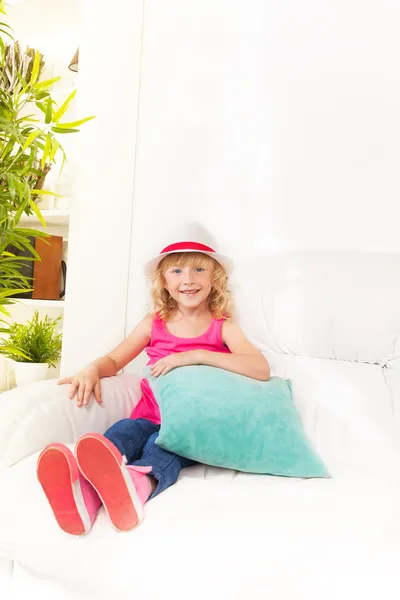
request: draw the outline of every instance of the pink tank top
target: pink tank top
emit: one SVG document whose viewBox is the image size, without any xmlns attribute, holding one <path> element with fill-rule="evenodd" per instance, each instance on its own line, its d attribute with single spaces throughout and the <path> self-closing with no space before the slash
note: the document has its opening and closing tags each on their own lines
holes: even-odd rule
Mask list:
<svg viewBox="0 0 400 600">
<path fill-rule="evenodd" d="M 153 364 L 159 360 L 173 353 L 202 349 L 215 352 L 230 353 L 230 351 L 223 342 L 222 335 L 222 326 L 225 319 L 213 319 L 208 329 L 200 336 L 193 338 L 180 338 L 168 332 L 165 321 L 161 320 L 156 312 L 152 325 L 151 339 L 148 345 L 145 349 L 149 359 L 147 365 Z M 131 419 L 145 418 L 157 424 L 161 423 L 160 411 L 158 405 L 148 382 L 146 379 L 142 379 L 141 384 L 142 396 L 139 402 L 131 414 Z"/>
</svg>

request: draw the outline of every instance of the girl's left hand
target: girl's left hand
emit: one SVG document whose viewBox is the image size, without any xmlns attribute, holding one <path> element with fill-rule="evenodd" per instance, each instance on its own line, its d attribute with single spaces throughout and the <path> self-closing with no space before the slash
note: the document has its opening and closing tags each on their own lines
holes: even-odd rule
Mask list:
<svg viewBox="0 0 400 600">
<path fill-rule="evenodd" d="M 174 353 L 160 360 L 154 364 L 150 366 L 151 375 L 155 377 L 166 374 L 173 369 L 179 367 L 192 365 L 199 364 L 198 359 L 198 351 L 188 351 L 186 352 Z"/>
</svg>

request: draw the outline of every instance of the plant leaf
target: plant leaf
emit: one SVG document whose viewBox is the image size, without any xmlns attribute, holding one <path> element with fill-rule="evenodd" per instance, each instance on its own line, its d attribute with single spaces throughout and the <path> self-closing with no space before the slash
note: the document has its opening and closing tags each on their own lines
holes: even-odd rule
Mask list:
<svg viewBox="0 0 400 600">
<path fill-rule="evenodd" d="M 48 124 L 52 121 L 53 112 L 52 103 L 51 97 L 49 96 L 47 100 L 46 106 L 45 119 L 45 123 Z"/>
<path fill-rule="evenodd" d="M 56 83 L 61 80 L 61 76 L 59 76 L 47 80 L 35 83 L 36 84 L 32 87 L 36 90 L 41 90 L 46 89 L 50 87 L 55 83 Z"/>
<path fill-rule="evenodd" d="M 4 344 L 0 344 L 0 354 L 4 354 L 5 353 L 17 356 L 21 358 L 23 358 L 27 360 L 27 362 L 32 362 L 32 359 L 25 353 L 21 350 L 16 348 L 15 347 Z"/>
<path fill-rule="evenodd" d="M 32 195 L 53 195 L 51 196 L 62 198 L 63 196 L 57 193 L 51 191 L 45 190 L 34 189 L 30 191 Z"/>
<path fill-rule="evenodd" d="M 1 299 L 6 298 L 9 296 L 12 296 L 18 294 L 22 292 L 28 291 L 30 291 L 25 288 L 23 289 L 4 290 L 1 290 L 0 293 L 0 297 Z"/>
<path fill-rule="evenodd" d="M 40 222 L 43 226 L 47 227 L 46 223 L 40 211 L 35 202 L 31 199 L 29 200 L 29 204 L 35 214 Z"/>
<path fill-rule="evenodd" d="M 38 102 L 37 100 L 36 105 L 45 115 L 46 113 L 46 109 L 47 111 L 46 105 L 39 101 Z"/>
<path fill-rule="evenodd" d="M 50 153 L 51 148 L 52 144 L 52 140 L 50 136 L 51 135 L 47 135 L 45 147 L 45 149 L 43 153 L 41 161 L 41 166 L 43 170 L 45 167 L 46 161 Z"/>
<path fill-rule="evenodd" d="M 20 220 L 23 213 L 24 212 L 25 212 L 27 206 L 30 198 L 28 197 L 22 202 L 21 203 L 17 210 L 15 214 L 15 223 L 18 224 L 19 220 Z"/>
<path fill-rule="evenodd" d="M 5 309 L 3 305 L 0 304 L 0 312 L 6 316 L 11 317 L 10 312 Z M 4 322 L 3 320 L 0 321 Z"/>
<path fill-rule="evenodd" d="M 10 194 L 12 199 L 14 200 L 16 195 L 16 179 L 13 173 L 9 172 L 7 174 L 8 185 Z"/>
<path fill-rule="evenodd" d="M 33 130 L 28 136 L 22 148 L 22 151 L 25 151 L 40 134 L 44 134 L 43 133 L 40 129 L 35 129 L 37 130 Z"/>
<path fill-rule="evenodd" d="M 60 148 L 60 143 L 55 139 L 53 139 L 53 148 L 50 154 L 49 159 L 50 163 L 53 163 L 54 161 L 55 156 L 57 152 Z"/>
<path fill-rule="evenodd" d="M 79 129 L 65 129 L 58 127 L 51 127 L 52 131 L 56 133 L 65 134 L 70 133 L 79 132 Z"/>
<path fill-rule="evenodd" d="M 37 50 L 35 50 L 35 54 L 34 59 L 31 76 L 30 81 L 30 85 L 32 85 L 33 86 L 36 82 L 38 78 L 39 74 L 41 58 L 40 52 Z"/>
<path fill-rule="evenodd" d="M 57 127 L 63 129 L 69 129 L 77 127 L 95 118 L 95 116 L 91 116 L 76 121 L 65 123 L 59 123 L 58 122 Z"/>
<path fill-rule="evenodd" d="M 48 97 L 49 96 L 49 92 L 47 91 L 42 91 L 44 92 L 39 92 L 36 96 L 36 100 L 41 100 Z"/>
<path fill-rule="evenodd" d="M 51 236 L 48 233 L 33 229 L 29 228 L 22 228 L 18 227 L 13 231 L 24 236 L 31 236 L 33 237 L 46 238 Z M 26 257 L 24 257 L 25 261 Z"/>
<path fill-rule="evenodd" d="M 77 90 L 73 90 L 73 91 L 67 98 L 57 111 L 56 111 L 54 115 L 53 120 L 56 124 L 60 120 L 67 110 L 75 96 L 77 92 Z"/>
</svg>

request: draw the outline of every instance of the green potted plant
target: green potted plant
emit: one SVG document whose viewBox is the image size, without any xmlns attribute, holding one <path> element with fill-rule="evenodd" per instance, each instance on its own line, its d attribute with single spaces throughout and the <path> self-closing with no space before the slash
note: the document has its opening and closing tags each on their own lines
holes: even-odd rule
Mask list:
<svg viewBox="0 0 400 600">
<path fill-rule="evenodd" d="M 7 334 L 7 339 L 3 338 L 0 341 L 0 354 L 14 361 L 14 369 L 17 386 L 45 379 L 48 367 L 55 367 L 60 359 L 62 343 L 62 334 L 56 332 L 56 328 L 62 316 L 52 319 L 47 315 L 40 320 L 38 310 L 35 310 L 32 319 L 23 324 L 14 322 L 6 329 L 0 329 L 1 332 Z"/>
<path fill-rule="evenodd" d="M 19 222 L 23 214 L 31 215 L 35 213 L 41 224 L 46 225 L 37 203 L 38 198 L 46 194 L 57 195 L 43 189 L 45 177 L 52 165 L 58 164 L 61 158 L 61 171 L 66 158 L 63 148 L 58 139 L 60 135 L 79 132 L 79 126 L 95 117 L 89 117 L 71 122 L 65 122 L 64 116 L 76 94 L 75 89 L 59 107 L 52 96 L 51 89 L 62 77 L 56 77 L 43 81 L 39 80 L 44 62 L 40 51 L 28 48 L 23 51 L 18 43 L 13 43 L 9 25 L 0 21 L 0 313 L 9 316 L 6 306 L 14 302 L 13 296 L 32 287 L 30 281 L 21 275 L 21 266 L 29 260 L 40 259 L 31 243 L 31 237 L 45 237 L 47 235 L 36 230 L 20 227 Z M 15 256 L 10 250 L 12 246 L 30 251 L 31 258 Z M 0 13 L 5 14 L 4 1 L 0 0 Z M 37 119 L 37 113 L 43 116 Z"/>
</svg>

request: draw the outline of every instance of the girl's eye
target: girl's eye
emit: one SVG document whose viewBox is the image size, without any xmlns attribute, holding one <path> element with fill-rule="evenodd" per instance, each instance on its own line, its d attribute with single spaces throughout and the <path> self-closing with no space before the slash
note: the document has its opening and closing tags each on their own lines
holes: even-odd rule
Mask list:
<svg viewBox="0 0 400 600">
<path fill-rule="evenodd" d="M 199 267 L 194 270 L 197 272 L 203 272 L 204 270 L 204 268 L 200 267 Z"/>
<path fill-rule="evenodd" d="M 179 274 L 181 273 L 181 269 L 174 269 L 172 272 L 175 274 Z"/>
</svg>

